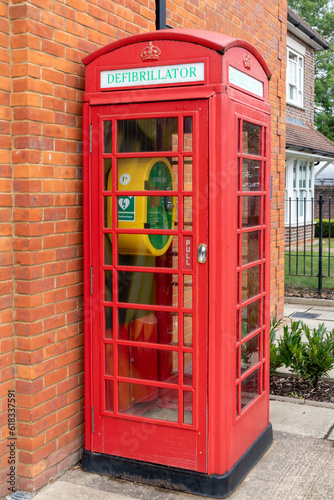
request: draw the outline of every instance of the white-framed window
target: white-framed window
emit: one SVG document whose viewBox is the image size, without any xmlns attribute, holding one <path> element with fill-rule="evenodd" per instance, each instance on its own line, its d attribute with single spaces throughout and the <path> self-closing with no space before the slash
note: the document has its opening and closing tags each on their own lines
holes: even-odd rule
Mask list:
<svg viewBox="0 0 334 500">
<path fill-rule="evenodd" d="M 287 50 L 287 102 L 290 104 L 302 107 L 303 105 L 303 79 L 304 65 L 304 57 L 288 47 Z"/>
<path fill-rule="evenodd" d="M 313 220 L 314 194 L 314 165 L 312 160 L 297 156 L 287 159 L 286 168 L 285 204 L 285 221 L 288 226 L 290 223 L 294 226 L 297 222 L 297 217 L 300 224 L 305 221 L 309 223 Z"/>
</svg>

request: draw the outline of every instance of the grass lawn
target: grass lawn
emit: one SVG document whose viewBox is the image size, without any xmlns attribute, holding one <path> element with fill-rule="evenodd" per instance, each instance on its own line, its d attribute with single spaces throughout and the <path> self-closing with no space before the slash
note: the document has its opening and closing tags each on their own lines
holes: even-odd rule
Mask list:
<svg viewBox="0 0 334 500">
<path fill-rule="evenodd" d="M 286 248 L 285 257 L 285 284 L 287 287 L 304 288 L 318 288 L 318 280 L 317 276 L 318 272 L 318 245 L 313 245 L 313 258 L 311 255 L 310 245 L 306 245 L 305 258 L 304 260 L 304 249 L 302 244 L 298 248 L 298 265 L 297 260 L 296 249 L 291 249 L 291 256 L 289 260 L 289 251 Z M 322 283 L 323 290 L 334 290 L 334 255 L 331 250 L 330 267 L 330 278 L 323 278 Z M 328 275 L 329 263 L 328 254 L 328 242 L 323 251 L 323 275 Z M 304 274 L 311 275 L 314 277 L 304 276 Z M 296 276 L 297 273 L 301 276 Z"/>
</svg>

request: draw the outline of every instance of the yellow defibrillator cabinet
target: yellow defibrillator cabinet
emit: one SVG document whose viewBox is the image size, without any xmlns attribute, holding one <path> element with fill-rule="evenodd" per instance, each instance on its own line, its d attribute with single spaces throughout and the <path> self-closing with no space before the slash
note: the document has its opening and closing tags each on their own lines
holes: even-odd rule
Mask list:
<svg viewBox="0 0 334 500">
<path fill-rule="evenodd" d="M 130 158 L 118 160 L 118 191 L 166 191 L 166 196 L 118 196 L 118 227 L 129 229 L 159 229 L 170 230 L 174 229 L 175 215 L 175 206 L 173 198 L 167 192 L 173 190 L 173 176 L 171 164 L 166 158 Z M 119 253 L 126 255 L 162 256 L 168 249 L 172 240 L 172 235 L 156 234 L 120 234 L 118 245 Z M 107 226 L 112 228 L 112 207 L 111 198 L 108 198 Z M 111 190 L 112 176 L 110 172 L 108 179 L 108 190 Z"/>
</svg>

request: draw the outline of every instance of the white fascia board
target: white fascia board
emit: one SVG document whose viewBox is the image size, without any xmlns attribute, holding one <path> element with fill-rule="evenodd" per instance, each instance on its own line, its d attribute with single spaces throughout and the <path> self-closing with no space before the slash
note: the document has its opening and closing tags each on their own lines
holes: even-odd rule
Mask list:
<svg viewBox="0 0 334 500">
<path fill-rule="evenodd" d="M 306 52 L 306 47 L 295 40 L 288 36 L 287 39 L 287 47 L 293 50 L 303 56 L 305 56 Z"/>
<path fill-rule="evenodd" d="M 323 161 L 330 162 L 328 163 L 334 162 L 334 157 L 333 157 L 318 155 L 310 153 L 298 151 L 298 150 L 297 150 L 290 149 L 286 150 L 286 157 L 287 159 L 293 157 L 302 157 L 300 156 L 306 157 L 310 159 L 310 161 Z"/>
</svg>

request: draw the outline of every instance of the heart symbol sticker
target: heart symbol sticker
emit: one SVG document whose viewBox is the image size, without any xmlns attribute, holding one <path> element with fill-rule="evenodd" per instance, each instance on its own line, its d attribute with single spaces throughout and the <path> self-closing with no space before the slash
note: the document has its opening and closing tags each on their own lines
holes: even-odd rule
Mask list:
<svg viewBox="0 0 334 500">
<path fill-rule="evenodd" d="M 130 200 L 127 198 L 120 198 L 118 202 L 119 205 L 122 210 L 126 210 L 128 207 L 130 203 Z"/>
</svg>

